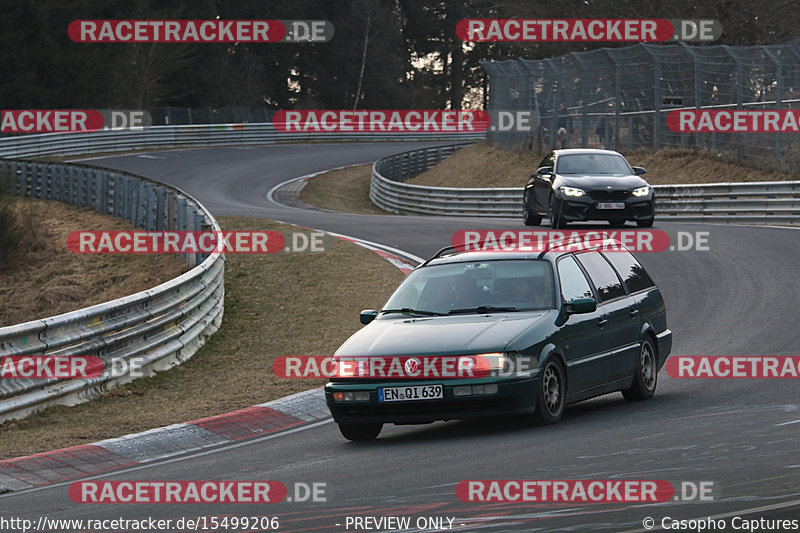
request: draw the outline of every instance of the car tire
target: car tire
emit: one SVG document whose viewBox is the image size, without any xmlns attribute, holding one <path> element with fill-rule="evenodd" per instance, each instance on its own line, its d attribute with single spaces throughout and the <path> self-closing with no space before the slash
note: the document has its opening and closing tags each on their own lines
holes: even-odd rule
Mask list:
<svg viewBox="0 0 800 533">
<path fill-rule="evenodd" d="M 353 441 L 367 441 L 374 440 L 378 436 L 382 429 L 383 423 L 356 424 L 352 423 L 338 423 L 341 434 L 347 439 Z"/>
<path fill-rule="evenodd" d="M 637 226 L 641 228 L 648 228 L 653 226 L 654 222 L 654 217 L 650 217 L 650 218 L 637 221 Z"/>
<path fill-rule="evenodd" d="M 655 392 L 657 384 L 657 369 L 656 352 L 652 340 L 647 336 L 643 341 L 640 349 L 640 353 L 637 362 L 632 386 L 628 389 L 623 390 L 622 393 L 626 400 L 635 401 L 646 400 L 652 398 Z"/>
<path fill-rule="evenodd" d="M 557 205 L 559 202 L 555 195 L 551 195 L 550 200 L 550 207 L 549 211 L 550 225 L 553 229 L 557 229 L 565 227 L 567 223 L 561 216 L 561 212 Z"/>
<path fill-rule="evenodd" d="M 566 391 L 566 381 L 564 369 L 560 362 L 554 359 L 550 359 L 542 369 L 537 394 L 537 399 L 535 411 L 536 421 L 543 425 L 549 425 L 554 424 L 561 420 L 565 409 Z"/>
<path fill-rule="evenodd" d="M 537 226 L 541 224 L 542 216 L 538 214 L 529 207 L 525 201 L 523 204 L 523 221 L 525 225 L 530 226 Z"/>
</svg>

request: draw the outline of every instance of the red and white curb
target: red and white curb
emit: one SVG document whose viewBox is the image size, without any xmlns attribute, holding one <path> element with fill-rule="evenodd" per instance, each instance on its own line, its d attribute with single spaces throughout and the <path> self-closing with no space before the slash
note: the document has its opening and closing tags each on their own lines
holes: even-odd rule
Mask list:
<svg viewBox="0 0 800 533">
<path fill-rule="evenodd" d="M 0 461 L 0 494 L 42 486 L 129 467 L 277 432 L 303 424 L 329 418 L 330 414 L 320 387 L 258 405 L 227 413 L 92 443 Z M 375 243 L 333 233 L 329 234 L 367 248 L 388 260 L 407 274 L 415 267 L 412 263 L 400 257 L 401 254 L 413 260 L 422 260 L 404 252 Z"/>
<path fill-rule="evenodd" d="M 407 275 L 419 264 L 423 262 L 423 259 L 412 255 L 397 249 L 376 243 L 348 236 L 330 232 L 325 232 L 330 235 L 366 248 L 370 250 L 387 260 Z M 401 257 L 401 255 L 416 262 L 415 264 Z"/>
<path fill-rule="evenodd" d="M 267 403 L 216 416 L 209 417 L 97 442 L 0 461 L 0 492 L 17 491 L 119 469 L 273 433 L 309 422 L 325 419 L 330 416 L 320 387 L 299 393 Z"/>
</svg>

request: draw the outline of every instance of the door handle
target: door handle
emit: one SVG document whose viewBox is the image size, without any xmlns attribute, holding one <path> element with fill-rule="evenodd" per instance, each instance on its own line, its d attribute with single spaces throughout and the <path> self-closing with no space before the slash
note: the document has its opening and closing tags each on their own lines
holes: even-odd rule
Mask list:
<svg viewBox="0 0 800 533">
<path fill-rule="evenodd" d="M 630 314 L 631 318 L 634 318 L 638 316 L 639 312 L 638 308 L 637 310 L 631 310 L 629 314 Z"/>
<path fill-rule="evenodd" d="M 608 321 L 609 320 L 600 318 L 600 319 L 597 320 L 597 325 L 600 327 L 602 327 L 607 324 Z"/>
</svg>

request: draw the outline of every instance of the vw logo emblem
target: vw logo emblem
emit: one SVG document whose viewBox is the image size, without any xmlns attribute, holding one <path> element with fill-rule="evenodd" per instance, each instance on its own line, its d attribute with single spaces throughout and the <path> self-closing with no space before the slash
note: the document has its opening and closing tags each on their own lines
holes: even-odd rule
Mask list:
<svg viewBox="0 0 800 533">
<path fill-rule="evenodd" d="M 407 374 L 414 374 L 418 371 L 419 367 L 419 360 L 415 358 L 409 358 L 404 365 L 405 370 Z"/>
</svg>

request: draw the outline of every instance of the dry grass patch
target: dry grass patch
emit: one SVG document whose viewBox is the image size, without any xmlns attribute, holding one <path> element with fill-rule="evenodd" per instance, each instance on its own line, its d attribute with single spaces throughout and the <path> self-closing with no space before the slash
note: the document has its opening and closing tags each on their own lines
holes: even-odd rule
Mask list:
<svg viewBox="0 0 800 533">
<path fill-rule="evenodd" d="M 90 209 L 44 200 L 10 197 L 11 205 L 24 226 L 25 238 L 17 252 L 4 259 L 0 277 L 0 327 L 60 314 L 118 298 L 151 288 L 183 273 L 187 266 L 178 256 L 87 254 L 76 254 L 67 249 L 66 240 L 69 233 L 78 230 L 132 230 L 133 226 L 122 220 L 99 214 Z"/>
<path fill-rule="evenodd" d="M 407 182 L 411 184 L 450 187 L 522 187 L 543 158 L 544 153 L 507 151 L 490 146 L 484 141 L 463 148 L 434 167 Z M 645 152 L 623 153 L 631 164 L 647 168 L 646 178 L 650 184 L 675 184 L 796 180 L 799 176 L 786 172 L 760 170 L 735 164 L 709 153 L 686 149 L 666 149 L 656 152 Z"/>
<path fill-rule="evenodd" d="M 642 166 L 646 168 L 648 172 L 644 177 L 651 184 L 682 184 L 736 182 L 782 181 L 799 180 L 800 176 L 787 172 L 757 169 L 743 166 L 727 160 L 722 155 L 718 156 L 708 152 L 701 152 L 685 149 L 666 149 L 655 152 L 638 152 L 626 156 L 633 165 Z"/>
<path fill-rule="evenodd" d="M 373 204 L 369 197 L 372 163 L 330 171 L 310 179 L 300 193 L 299 199 L 307 204 L 322 208 L 340 211 L 363 214 L 389 214 Z"/>
<path fill-rule="evenodd" d="M 380 307 L 404 276 L 399 270 L 369 250 L 336 239 L 330 252 L 315 254 L 232 254 L 227 257 L 225 282 L 226 290 L 225 313 L 222 328 L 185 364 L 150 378 L 144 378 L 114 390 L 109 395 L 75 407 L 56 407 L 22 421 L 1 425 L 0 457 L 11 457 L 80 444 L 235 410 L 322 385 L 325 380 L 292 380 L 275 378 L 271 368 L 275 357 L 286 355 L 329 355 L 351 334 L 360 328 L 358 314 L 361 309 Z M 220 222 L 225 230 L 278 230 L 285 233 L 297 229 L 268 220 L 239 217 L 221 217 Z"/>
</svg>

